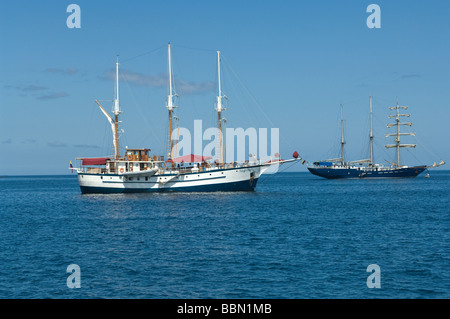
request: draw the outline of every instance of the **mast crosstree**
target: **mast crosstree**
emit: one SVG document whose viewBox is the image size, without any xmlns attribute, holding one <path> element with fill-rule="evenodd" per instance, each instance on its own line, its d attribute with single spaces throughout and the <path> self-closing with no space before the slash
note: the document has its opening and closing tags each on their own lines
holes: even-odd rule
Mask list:
<svg viewBox="0 0 450 319">
<path fill-rule="evenodd" d="M 418 145 L 414 144 L 402 144 L 400 140 L 400 136 L 415 136 L 415 133 L 411 132 L 400 132 L 400 126 L 403 125 L 408 126 L 412 126 L 412 122 L 401 122 L 401 117 L 410 117 L 410 114 L 401 114 L 400 111 L 401 109 L 406 110 L 409 108 L 406 106 L 400 106 L 397 101 L 397 106 L 388 108 L 391 110 L 396 110 L 396 114 L 387 116 L 390 118 L 395 118 L 395 122 L 387 124 L 387 128 L 396 127 L 396 133 L 390 133 L 385 135 L 387 139 L 387 137 L 395 136 L 395 144 L 388 144 L 384 146 L 388 149 L 391 148 L 396 148 L 397 164 L 396 162 L 397 167 L 401 167 L 400 154 L 400 148 L 405 148 L 412 147 L 414 148 Z"/>
</svg>

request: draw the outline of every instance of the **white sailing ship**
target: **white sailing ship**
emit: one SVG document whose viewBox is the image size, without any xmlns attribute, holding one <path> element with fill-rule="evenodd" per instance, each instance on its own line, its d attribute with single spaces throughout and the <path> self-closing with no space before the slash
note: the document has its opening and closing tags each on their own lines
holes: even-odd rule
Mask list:
<svg viewBox="0 0 450 319">
<path fill-rule="evenodd" d="M 167 191 L 193 191 L 197 192 L 218 191 L 251 191 L 255 189 L 258 179 L 271 165 L 278 165 L 293 161 L 300 160 L 298 153 L 294 152 L 294 158 L 289 160 L 276 159 L 265 163 L 255 158 L 252 161 L 225 163 L 224 159 L 221 118 L 223 110 L 222 101 L 220 66 L 220 51 L 217 51 L 218 83 L 218 92 L 216 110 L 218 115 L 219 151 L 219 160 L 211 162 L 211 157 L 192 154 L 174 158 L 172 132 L 173 109 L 177 107 L 174 104 L 174 92 L 172 86 L 171 47 L 169 43 L 168 49 L 169 83 L 169 93 L 166 106 L 168 110 L 169 120 L 169 134 L 170 144 L 169 159 L 165 161 L 164 156 L 151 155 L 149 148 L 133 149 L 127 149 L 122 157 L 119 152 L 119 116 L 121 112 L 119 104 L 119 61 L 116 62 L 116 84 L 113 114 L 111 115 L 96 101 L 101 110 L 111 125 L 113 135 L 114 157 L 86 158 L 77 158 L 81 164 L 79 168 L 69 168 L 77 171 L 79 185 L 82 193 L 113 193 Z M 181 167 L 175 163 L 197 163 L 190 167 Z"/>
</svg>

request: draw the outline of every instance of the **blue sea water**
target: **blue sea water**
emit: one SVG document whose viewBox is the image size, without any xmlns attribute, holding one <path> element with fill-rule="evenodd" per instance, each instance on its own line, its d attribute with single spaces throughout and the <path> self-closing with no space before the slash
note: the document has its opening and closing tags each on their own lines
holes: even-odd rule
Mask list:
<svg viewBox="0 0 450 319">
<path fill-rule="evenodd" d="M 325 180 L 305 172 L 263 175 L 255 192 L 81 195 L 75 176 L 40 176 L 0 178 L 0 298 L 284 298 L 450 298 L 450 171 L 435 170 L 428 179 L 422 175 L 412 179 L 346 180 Z M 67 288 L 67 267 L 73 263 L 80 267 L 81 288 Z M 367 288 L 367 278 L 372 274 L 366 270 L 371 263 L 380 266 L 380 288 Z"/>
</svg>

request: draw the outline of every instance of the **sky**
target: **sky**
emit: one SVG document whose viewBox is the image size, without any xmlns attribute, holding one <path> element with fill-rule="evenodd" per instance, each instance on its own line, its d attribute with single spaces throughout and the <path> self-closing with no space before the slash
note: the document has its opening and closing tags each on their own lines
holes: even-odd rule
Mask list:
<svg viewBox="0 0 450 319">
<path fill-rule="evenodd" d="M 406 164 L 431 164 L 442 159 L 450 162 L 450 100 L 447 93 L 450 86 L 450 1 L 330 1 L 196 1 L 45 1 L 1 1 L 0 7 L 0 175 L 26 175 L 69 174 L 68 165 L 78 157 L 94 157 L 112 154 L 112 134 L 108 123 L 96 104 L 96 99 L 110 112 L 114 95 L 114 71 L 117 54 L 120 65 L 120 83 L 121 127 L 120 148 L 149 148 L 161 156 L 165 151 L 168 126 L 166 103 L 167 97 L 167 43 L 171 43 L 179 126 L 192 129 L 194 120 L 202 119 L 204 128 L 216 126 L 214 104 L 217 93 L 217 50 L 222 54 L 222 90 L 227 97 L 226 126 L 232 128 L 278 128 L 280 133 L 279 146 L 281 156 L 288 159 L 295 150 L 308 162 L 339 156 L 340 126 L 340 104 L 343 104 L 346 158 L 355 160 L 369 157 L 369 96 L 373 96 L 375 149 L 375 161 L 384 164 L 395 159 L 395 151 L 385 149 L 387 128 L 389 108 L 397 103 L 407 106 L 414 126 L 401 129 L 417 133 L 415 137 L 405 137 L 405 143 L 418 143 L 417 148 L 405 150 L 402 156 Z M 373 3 L 380 7 L 381 28 L 368 28 L 366 8 Z M 68 28 L 69 4 L 77 4 L 81 10 L 80 28 Z M 289 169 L 303 171 L 306 167 L 299 164 Z"/>
</svg>

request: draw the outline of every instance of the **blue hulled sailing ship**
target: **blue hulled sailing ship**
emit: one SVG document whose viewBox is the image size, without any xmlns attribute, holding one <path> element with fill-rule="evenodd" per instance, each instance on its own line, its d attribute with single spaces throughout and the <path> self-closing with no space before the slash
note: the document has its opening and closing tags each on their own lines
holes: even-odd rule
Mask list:
<svg viewBox="0 0 450 319">
<path fill-rule="evenodd" d="M 392 166 L 386 166 L 374 163 L 373 140 L 372 97 L 370 97 L 370 158 L 356 161 L 345 161 L 344 152 L 344 148 L 345 142 L 344 138 L 343 115 L 342 103 L 341 106 L 341 158 L 331 159 L 320 161 L 315 161 L 312 165 L 308 165 L 308 170 L 315 175 L 330 179 L 347 178 L 379 178 L 408 177 L 415 177 L 424 171 L 430 168 L 440 166 L 444 164 L 443 160 L 438 164 L 435 163 L 430 166 L 424 165 L 412 166 L 402 165 L 400 159 L 400 148 L 415 148 L 417 144 L 402 144 L 400 141 L 400 136 L 410 135 L 414 137 L 415 133 L 409 132 L 400 132 L 400 125 L 412 126 L 412 122 L 401 122 L 401 117 L 409 117 L 411 114 L 401 114 L 399 110 L 407 110 L 408 106 L 401 106 L 397 104 L 395 107 L 390 107 L 391 112 L 395 110 L 395 114 L 389 116 L 390 119 L 395 119 L 394 123 L 388 123 L 387 128 L 395 127 L 397 132 L 386 134 L 386 137 L 395 137 L 395 142 L 384 146 L 388 149 L 395 148 L 397 161 L 396 163 L 390 163 Z"/>
</svg>

